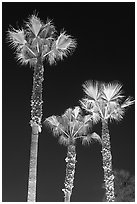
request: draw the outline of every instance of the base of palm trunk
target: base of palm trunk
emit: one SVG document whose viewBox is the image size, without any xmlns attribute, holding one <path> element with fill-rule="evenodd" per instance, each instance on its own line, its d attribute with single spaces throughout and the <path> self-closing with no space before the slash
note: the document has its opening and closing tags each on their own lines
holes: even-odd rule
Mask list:
<svg viewBox="0 0 137 204">
<path fill-rule="evenodd" d="M 28 190 L 28 195 L 27 202 L 36 202 L 36 189 L 37 173 L 37 159 L 38 143 L 38 135 L 39 129 L 37 124 L 33 124 L 32 129 L 31 147 L 30 154 L 30 162 L 29 173 Z"/>
</svg>

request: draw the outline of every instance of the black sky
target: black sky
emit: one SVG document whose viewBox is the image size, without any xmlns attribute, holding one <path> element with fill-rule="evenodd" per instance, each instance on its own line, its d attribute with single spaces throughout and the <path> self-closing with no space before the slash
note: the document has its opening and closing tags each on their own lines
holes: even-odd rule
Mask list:
<svg viewBox="0 0 137 204">
<path fill-rule="evenodd" d="M 2 56 L 3 61 L 2 82 L 2 88 L 3 102 L 2 106 L 3 112 L 3 137 L 2 141 L 3 149 L 3 162 L 2 166 L 3 174 L 3 201 L 12 202 L 18 201 L 19 202 L 26 201 L 29 158 L 29 152 L 31 136 L 31 129 L 29 125 L 30 115 L 30 102 L 32 86 L 32 79 L 33 73 L 29 66 L 24 66 L 18 65 L 14 57 L 15 55 L 6 42 L 6 32 L 11 24 L 15 28 L 20 28 L 23 24 L 23 20 L 27 20 L 28 16 L 32 14 L 35 9 L 38 12 L 41 19 L 46 21 L 47 17 L 53 20 L 57 30 L 59 31 L 63 28 L 77 40 L 78 45 L 74 53 L 63 61 L 58 62 L 56 66 L 49 66 L 48 62 L 43 63 L 45 67 L 43 89 L 43 120 L 52 115 L 62 115 L 67 108 L 79 105 L 79 101 L 84 95 L 82 89 L 82 85 L 84 81 L 92 79 L 99 80 L 107 82 L 117 80 L 121 82 L 126 96 L 130 95 L 134 97 L 135 83 L 135 3 L 95 3 L 89 2 L 84 3 L 80 2 L 50 3 L 47 2 L 43 3 L 8 3 L 4 2 L 2 5 L 2 27 L 3 33 Z M 43 131 L 39 138 L 38 169 L 37 202 L 63 202 L 63 192 L 60 190 L 64 187 L 66 147 L 60 145 L 50 130 L 43 126 Z M 101 188 L 103 180 L 103 175 L 101 151 L 101 146 L 96 143 L 89 146 L 82 146 L 79 141 L 77 144 L 77 157 L 76 170 L 72 198 L 72 202 L 101 202 L 105 191 Z M 123 120 L 119 123 L 114 122 L 109 125 L 110 129 L 114 169 L 124 169 L 130 172 L 132 176 L 135 172 L 135 132 L 134 105 L 127 110 Z M 93 127 L 93 131 L 101 134 L 101 123 Z"/>
</svg>

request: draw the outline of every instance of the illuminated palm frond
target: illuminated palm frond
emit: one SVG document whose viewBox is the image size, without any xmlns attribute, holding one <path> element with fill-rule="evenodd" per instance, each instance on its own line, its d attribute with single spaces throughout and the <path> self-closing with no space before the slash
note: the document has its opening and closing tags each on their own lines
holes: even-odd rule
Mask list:
<svg viewBox="0 0 137 204">
<path fill-rule="evenodd" d="M 115 108 L 110 114 L 109 116 L 108 114 L 108 118 L 111 120 L 109 121 L 114 120 L 118 121 L 122 120 L 125 113 L 125 109 L 124 109 L 119 106 L 120 107 Z"/>
<path fill-rule="evenodd" d="M 93 111 L 92 116 L 92 120 L 94 124 L 96 124 L 101 120 L 101 116 L 99 112 L 97 111 Z"/>
<path fill-rule="evenodd" d="M 83 85 L 83 90 L 91 100 L 97 101 L 99 99 L 100 95 L 100 86 L 101 84 L 97 81 L 86 81 Z"/>
<path fill-rule="evenodd" d="M 75 119 L 77 119 L 79 115 L 80 113 L 81 115 L 81 110 L 79 106 L 76 106 L 73 111 L 73 115 Z"/>
<path fill-rule="evenodd" d="M 89 112 L 92 118 L 93 123 L 95 123 L 95 124 L 99 121 L 101 117 L 101 113 L 102 113 L 100 108 L 99 110 L 99 104 L 97 107 L 97 102 L 96 102 L 93 100 L 91 100 L 87 98 L 80 100 L 81 107 L 87 111 L 88 112 Z"/>
<path fill-rule="evenodd" d="M 51 51 L 48 55 L 48 59 L 50 64 L 52 64 L 56 63 L 57 60 L 63 60 L 63 57 L 67 57 L 67 55 L 75 49 L 76 45 L 76 41 L 69 35 L 68 35 L 64 32 L 62 33 L 61 33 L 58 37 L 56 41 L 54 41 L 52 46 Z"/>
<path fill-rule="evenodd" d="M 53 39 L 54 39 L 56 32 L 56 31 L 55 27 L 50 19 L 47 19 L 47 20 L 46 24 L 41 27 L 40 31 L 38 36 L 43 39 L 50 39 L 48 38 Z"/>
<path fill-rule="evenodd" d="M 88 145 L 93 142 L 95 141 L 99 141 L 97 142 L 101 143 L 101 138 L 98 134 L 94 132 L 95 133 L 89 134 L 86 136 L 81 137 L 82 141 L 83 146 L 84 145 L 88 144 Z"/>
<path fill-rule="evenodd" d="M 111 82 L 113 83 L 107 83 L 105 84 L 104 82 L 102 92 L 102 98 L 107 101 L 109 102 L 112 101 L 117 101 L 121 100 L 121 98 L 125 97 L 121 94 L 123 93 L 122 89 L 122 85 L 120 83 L 116 82 Z"/>
<path fill-rule="evenodd" d="M 134 101 L 133 98 L 129 96 L 126 100 L 122 103 L 121 108 L 124 108 L 134 104 L 135 103 L 135 99 Z"/>
<path fill-rule="evenodd" d="M 93 108 L 95 105 L 94 101 L 87 98 L 83 98 L 85 99 L 80 100 L 81 107 L 87 111 L 87 112 L 91 112 L 92 113 L 93 112 Z"/>
<path fill-rule="evenodd" d="M 10 44 L 12 47 L 17 49 L 18 50 L 22 49 L 22 47 L 24 47 L 27 42 L 25 39 L 25 34 L 23 29 L 15 30 L 17 29 L 11 28 L 12 29 L 8 30 L 7 35 L 7 39 Z"/>
<path fill-rule="evenodd" d="M 8 31 L 8 33 L 7 38 L 11 46 L 16 49 L 16 55 L 17 61 L 18 61 L 22 64 L 26 64 L 30 63 L 30 65 L 34 65 L 32 64 L 36 63 L 36 56 L 35 54 L 29 46 L 26 40 L 26 38 L 25 31 L 23 29 L 15 30 L 13 27 L 12 29 Z"/>
<path fill-rule="evenodd" d="M 31 15 L 31 16 L 28 21 L 27 23 L 26 21 L 26 25 L 28 32 L 32 32 L 33 33 L 35 37 L 37 37 L 40 31 L 40 30 L 44 24 L 43 23 L 40 19 L 41 18 L 39 18 L 35 15 Z"/>
<path fill-rule="evenodd" d="M 59 138 L 59 143 L 63 145 L 68 146 L 70 142 L 70 139 L 64 135 L 61 135 Z"/>
<path fill-rule="evenodd" d="M 48 124 L 52 130 L 54 135 L 57 136 L 55 135 L 59 136 L 62 135 L 63 131 L 62 125 L 59 123 L 59 118 L 56 116 L 50 116 L 52 117 L 48 117 L 45 121 L 45 124 Z"/>
</svg>

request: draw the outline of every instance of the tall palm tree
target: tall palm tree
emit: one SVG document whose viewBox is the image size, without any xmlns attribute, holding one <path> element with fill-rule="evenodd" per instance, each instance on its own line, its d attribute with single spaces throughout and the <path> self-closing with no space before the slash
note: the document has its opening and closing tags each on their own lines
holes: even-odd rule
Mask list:
<svg viewBox="0 0 137 204">
<path fill-rule="evenodd" d="M 53 23 L 49 20 L 47 20 L 46 24 L 41 21 L 37 15 L 31 15 L 28 20 L 25 24 L 25 27 L 17 30 L 18 29 L 10 28 L 8 32 L 7 38 L 10 44 L 16 51 L 16 57 L 19 62 L 23 65 L 29 64 L 34 70 L 33 79 L 33 86 L 31 100 L 31 119 L 30 124 L 32 128 L 32 137 L 31 141 L 30 160 L 29 175 L 28 190 L 28 197 L 27 202 L 35 202 L 36 198 L 36 185 L 37 163 L 37 156 L 38 140 L 38 136 L 41 131 L 42 107 L 43 100 L 42 99 L 42 83 L 44 79 L 43 75 L 44 71 L 43 62 L 46 58 L 50 65 L 55 64 L 57 60 L 62 59 L 70 53 L 76 46 L 76 41 L 69 35 L 67 35 L 65 31 L 61 32 L 58 36 Z"/>
<path fill-rule="evenodd" d="M 84 98 L 80 101 L 82 108 L 92 115 L 93 123 L 97 123 L 100 119 L 102 123 L 102 154 L 103 160 L 104 178 L 106 193 L 106 198 L 108 202 L 111 202 L 115 200 L 114 187 L 114 177 L 112 169 L 112 161 L 111 148 L 109 131 L 108 126 L 108 122 L 112 120 L 116 120 L 118 121 L 122 119 L 125 112 L 125 108 L 133 104 L 135 102 L 130 98 L 132 97 L 129 97 L 123 101 L 124 96 L 121 94 L 123 93 L 122 89 L 122 85 L 118 82 L 106 83 L 95 81 L 88 81 L 83 84 L 84 92 L 86 93 L 86 97 Z"/>
<path fill-rule="evenodd" d="M 82 116 L 82 113 L 80 107 L 76 106 L 74 109 L 68 108 L 62 116 L 54 116 L 48 117 L 45 121 L 52 129 L 55 136 L 57 135 L 59 138 L 59 143 L 67 146 L 67 157 L 65 161 L 67 162 L 66 168 L 65 187 L 66 188 L 62 189 L 64 193 L 64 202 L 70 202 L 70 199 L 72 192 L 74 177 L 75 170 L 76 156 L 76 149 L 75 142 L 76 144 L 76 139 L 80 138 L 83 144 L 89 143 L 93 140 L 97 140 L 101 142 L 101 138 L 95 133 L 89 134 L 89 129 L 91 125 L 91 115 L 88 115 Z"/>
</svg>

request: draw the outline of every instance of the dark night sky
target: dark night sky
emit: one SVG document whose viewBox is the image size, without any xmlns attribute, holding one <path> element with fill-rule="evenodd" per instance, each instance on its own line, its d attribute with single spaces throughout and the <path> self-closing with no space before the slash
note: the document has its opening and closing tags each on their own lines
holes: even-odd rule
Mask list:
<svg viewBox="0 0 137 204">
<path fill-rule="evenodd" d="M 2 10 L 3 46 L 2 54 L 3 60 L 2 82 L 3 108 L 3 137 L 2 141 L 3 149 L 3 162 L 2 166 L 3 174 L 3 201 L 12 202 L 19 201 L 17 202 L 26 201 L 29 158 L 29 152 L 31 137 L 31 129 L 29 125 L 30 115 L 30 100 L 32 88 L 32 81 L 33 71 L 27 66 L 18 65 L 14 57 L 13 50 L 11 50 L 5 40 L 7 28 L 11 25 L 16 28 L 22 26 L 24 20 L 36 10 L 43 21 L 48 17 L 53 20 L 57 30 L 59 31 L 63 28 L 77 40 L 78 46 L 74 53 L 63 61 L 59 61 L 56 66 L 49 66 L 48 62 L 43 63 L 45 67 L 43 89 L 43 120 L 52 115 L 62 115 L 67 108 L 79 105 L 79 101 L 84 95 L 82 88 L 83 81 L 93 79 L 107 82 L 117 80 L 123 83 L 123 87 L 126 97 L 130 95 L 134 97 L 135 85 L 135 61 L 134 32 L 135 22 L 134 3 L 84 3 L 80 2 L 50 3 L 47 2 L 43 3 L 8 3 L 4 2 Z M 60 145 L 50 130 L 43 126 L 43 130 L 39 138 L 38 165 L 37 198 L 37 202 L 63 202 L 63 192 L 60 190 L 64 187 L 66 147 Z M 103 180 L 103 175 L 101 151 L 101 146 L 95 142 L 89 146 L 82 146 L 78 140 L 77 145 L 77 160 L 73 192 L 71 202 L 101 202 L 105 191 L 101 187 Z M 123 120 L 119 123 L 114 122 L 109 125 L 110 129 L 114 169 L 123 169 L 129 171 L 132 176 L 135 172 L 135 132 L 134 105 L 127 110 Z M 94 131 L 101 135 L 101 123 L 92 127 Z"/>
</svg>

